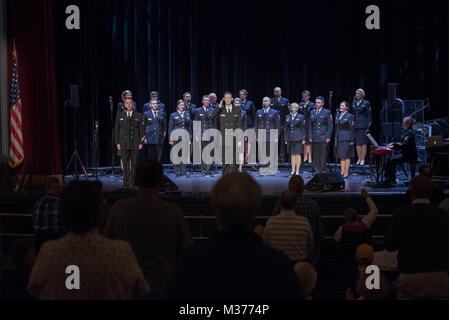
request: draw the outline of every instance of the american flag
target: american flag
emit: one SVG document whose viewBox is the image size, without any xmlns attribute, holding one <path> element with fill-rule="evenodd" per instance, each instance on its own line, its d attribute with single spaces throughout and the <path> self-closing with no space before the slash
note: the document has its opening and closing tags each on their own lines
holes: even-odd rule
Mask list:
<svg viewBox="0 0 449 320">
<path fill-rule="evenodd" d="M 22 123 L 22 105 L 20 96 L 20 92 L 18 80 L 18 74 L 17 53 L 14 45 L 13 57 L 11 85 L 10 106 L 10 143 L 9 160 L 9 164 L 11 168 L 16 168 L 22 163 L 24 159 Z"/>
</svg>

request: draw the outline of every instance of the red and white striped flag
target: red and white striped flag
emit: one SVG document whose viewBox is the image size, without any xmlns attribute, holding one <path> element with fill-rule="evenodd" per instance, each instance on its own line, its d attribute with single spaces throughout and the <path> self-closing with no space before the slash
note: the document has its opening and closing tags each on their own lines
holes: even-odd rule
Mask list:
<svg viewBox="0 0 449 320">
<path fill-rule="evenodd" d="M 10 143 L 9 160 L 9 164 L 11 168 L 16 168 L 23 162 L 24 158 L 24 147 L 22 125 L 22 105 L 20 96 L 20 92 L 18 80 L 18 74 L 17 53 L 14 45 L 13 57 L 12 72 L 11 82 L 10 109 Z"/>
</svg>

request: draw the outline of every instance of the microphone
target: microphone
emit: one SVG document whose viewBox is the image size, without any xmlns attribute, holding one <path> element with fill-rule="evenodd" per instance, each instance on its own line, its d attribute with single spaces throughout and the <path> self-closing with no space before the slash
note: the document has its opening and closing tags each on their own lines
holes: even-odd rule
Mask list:
<svg viewBox="0 0 449 320">
<path fill-rule="evenodd" d="M 113 97 L 111 96 L 109 96 L 109 100 L 111 112 L 113 111 Z"/>
<path fill-rule="evenodd" d="M 97 145 L 98 143 L 98 135 L 99 125 L 99 121 L 95 121 L 95 129 L 94 140 L 94 144 Z"/>
</svg>

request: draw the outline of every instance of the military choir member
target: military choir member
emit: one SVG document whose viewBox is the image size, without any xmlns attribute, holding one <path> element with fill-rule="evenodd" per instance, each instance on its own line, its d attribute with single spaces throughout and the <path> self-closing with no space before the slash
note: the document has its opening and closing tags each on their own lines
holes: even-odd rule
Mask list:
<svg viewBox="0 0 449 320">
<path fill-rule="evenodd" d="M 169 126 L 169 138 L 170 142 L 169 143 L 172 147 L 181 142 L 183 137 L 178 137 L 178 141 L 171 141 L 171 135 L 174 130 L 181 129 L 186 130 L 190 134 L 189 137 L 191 136 L 191 121 L 190 114 L 185 111 L 185 105 L 183 100 L 179 100 L 177 103 L 177 111 L 170 115 Z M 180 164 L 174 164 L 174 170 L 177 177 L 183 177 L 187 176 L 187 164 L 182 160 Z M 179 156 L 183 157 L 181 150 Z M 188 144 L 191 145 L 191 140 Z"/>
<path fill-rule="evenodd" d="M 143 111 L 144 113 L 150 110 L 151 109 L 150 105 L 153 100 L 155 100 L 158 102 L 158 106 L 159 110 L 164 112 L 165 114 L 166 112 L 165 104 L 160 101 L 159 98 L 159 93 L 156 91 L 152 91 L 150 94 L 150 101 L 143 106 Z"/>
<path fill-rule="evenodd" d="M 310 100 L 311 95 L 309 91 L 306 90 L 302 92 L 302 102 L 300 103 L 298 112 L 305 116 L 307 126 L 307 130 L 306 131 L 308 136 L 308 127 L 310 123 L 310 116 L 311 112 L 315 109 L 315 104 L 312 102 Z M 306 142 L 304 146 L 304 163 L 308 162 L 308 163 L 312 164 L 312 146 L 309 139 L 311 137 L 307 137 Z"/>
<path fill-rule="evenodd" d="M 253 102 L 253 101 L 247 99 L 248 95 L 248 93 L 246 89 L 242 89 L 239 93 L 239 97 L 241 102 L 241 107 L 242 113 L 244 113 L 246 123 L 245 124 L 244 132 L 247 129 L 254 129 L 255 124 L 256 112 L 256 108 Z M 245 138 L 245 150 L 244 161 L 248 163 L 248 156 L 251 150 L 251 142 L 250 144 L 247 138 Z"/>
<path fill-rule="evenodd" d="M 212 108 L 216 109 L 219 105 L 217 102 L 217 98 L 218 99 L 216 94 L 214 93 L 210 93 L 209 96 L 210 100 L 210 104 Z"/>
<path fill-rule="evenodd" d="M 367 146 L 368 142 L 367 133 L 369 133 L 372 120 L 371 115 L 371 105 L 369 101 L 365 100 L 365 91 L 362 89 L 358 89 L 356 92 L 354 101 L 352 105 L 352 111 L 351 111 L 355 118 L 355 141 L 357 153 L 358 158 L 357 165 L 365 165 L 365 161 L 367 153 Z"/>
<path fill-rule="evenodd" d="M 212 116 L 214 109 L 210 104 L 210 99 L 208 95 L 202 97 L 202 106 L 196 109 L 195 109 L 194 113 L 193 120 L 201 123 L 201 129 L 198 136 L 193 137 L 196 141 L 196 142 L 201 144 L 201 156 L 204 149 L 211 141 L 203 141 L 202 139 L 204 132 L 210 129 L 216 129 L 216 121 L 213 120 Z M 212 176 L 212 166 L 205 163 L 202 155 L 201 157 L 201 162 L 200 171 L 203 176 Z"/>
<path fill-rule="evenodd" d="M 281 128 L 281 122 L 278 110 L 271 108 L 271 103 L 270 98 L 266 97 L 262 101 L 263 108 L 257 111 L 256 119 L 255 124 L 255 128 L 257 132 L 257 137 L 259 148 L 261 143 L 261 136 L 265 136 L 266 142 L 266 156 L 270 156 L 270 143 L 278 143 L 279 141 Z M 271 130 L 276 130 L 276 135 L 274 141 L 271 140 L 271 136 L 270 134 Z M 263 165 L 268 165 L 267 163 Z"/>
<path fill-rule="evenodd" d="M 312 154 L 314 170 L 318 173 L 322 173 L 327 172 L 328 145 L 331 141 L 333 130 L 333 121 L 331 112 L 327 109 L 324 108 L 325 99 L 321 96 L 316 98 L 315 104 L 316 108 L 311 113 L 309 129 L 309 140 L 312 145 Z"/>
<path fill-rule="evenodd" d="M 307 135 L 306 126 L 306 120 L 305 116 L 298 112 L 299 106 L 296 102 L 290 105 L 291 110 L 291 114 L 286 116 L 284 130 L 284 143 L 288 148 L 288 152 L 291 157 L 291 162 L 292 170 L 291 175 L 299 175 L 300 173 L 301 162 L 302 162 L 301 156 L 304 152 L 304 146 L 306 142 Z"/>
<path fill-rule="evenodd" d="M 237 107 L 241 108 L 241 114 L 242 131 L 245 132 L 247 128 L 248 124 L 248 114 L 246 110 L 241 107 L 242 103 L 240 98 L 235 98 L 234 101 L 234 106 Z M 238 153 L 239 157 L 239 167 L 238 171 L 241 172 L 243 171 L 243 167 L 245 160 L 245 145 L 242 145 L 242 146 L 237 149 L 239 149 Z M 247 144 L 246 139 L 245 137 L 245 144 Z"/>
<path fill-rule="evenodd" d="M 335 158 L 340 159 L 341 169 L 341 176 L 346 179 L 349 175 L 349 171 L 351 160 L 354 156 L 355 127 L 355 123 L 354 116 L 348 112 L 349 108 L 349 104 L 347 101 L 343 101 L 340 105 L 340 111 L 337 115 L 335 121 L 335 125 L 336 129 L 335 138 L 336 145 L 335 146 Z"/>
<path fill-rule="evenodd" d="M 286 155 L 287 157 L 286 147 L 283 141 L 283 130 L 281 130 L 284 126 L 286 117 L 290 112 L 289 107 L 290 107 L 290 103 L 288 99 L 282 96 L 282 89 L 277 86 L 274 90 L 274 96 L 271 100 L 271 108 L 277 110 L 281 120 L 280 136 L 279 147 L 279 162 L 286 163 Z"/>
<path fill-rule="evenodd" d="M 146 137 L 144 142 L 145 144 L 144 148 L 147 159 L 152 159 L 160 161 L 162 152 L 162 148 L 167 132 L 167 122 L 164 110 L 159 109 L 160 103 L 155 99 L 150 102 L 150 110 L 144 113 L 146 120 L 146 131 L 145 129 Z"/>
<path fill-rule="evenodd" d="M 192 98 L 191 93 L 187 92 L 183 94 L 184 110 L 184 112 L 188 113 L 191 119 L 193 118 L 193 114 L 195 109 L 197 108 L 195 104 L 191 103 Z"/>
</svg>

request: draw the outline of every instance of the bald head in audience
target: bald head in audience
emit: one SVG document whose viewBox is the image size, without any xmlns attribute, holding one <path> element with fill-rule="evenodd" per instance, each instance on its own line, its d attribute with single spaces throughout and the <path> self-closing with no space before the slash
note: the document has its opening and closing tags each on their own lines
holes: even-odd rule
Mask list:
<svg viewBox="0 0 449 320">
<path fill-rule="evenodd" d="M 245 173 L 232 173 L 224 176 L 220 179 L 214 187 L 211 194 L 211 207 L 217 218 L 219 230 L 223 231 L 231 229 L 245 229 L 249 230 L 253 219 L 260 209 L 261 195 L 261 189 L 254 179 Z"/>
</svg>

